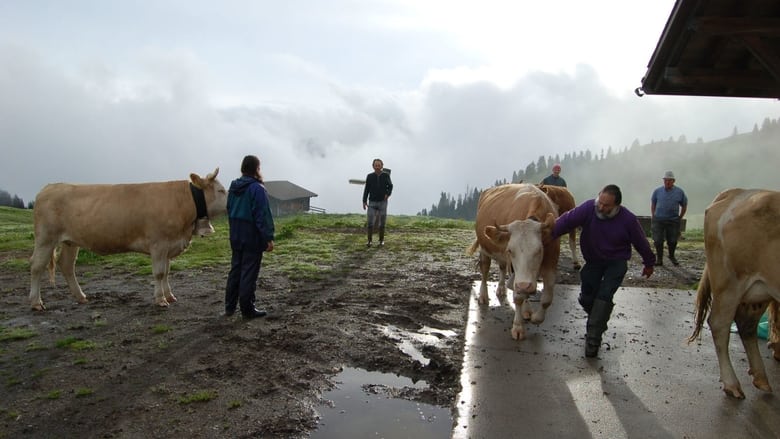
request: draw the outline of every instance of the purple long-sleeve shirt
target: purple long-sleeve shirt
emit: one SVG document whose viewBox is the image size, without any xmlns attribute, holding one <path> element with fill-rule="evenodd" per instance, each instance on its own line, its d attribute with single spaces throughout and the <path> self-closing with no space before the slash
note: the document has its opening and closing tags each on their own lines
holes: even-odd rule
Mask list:
<svg viewBox="0 0 780 439">
<path fill-rule="evenodd" d="M 575 208 L 561 215 L 556 221 L 553 231 L 553 238 L 559 237 L 578 227 L 582 227 L 580 239 L 581 251 L 586 262 L 595 262 L 620 259 L 629 260 L 631 256 L 631 249 L 632 245 L 642 257 L 644 266 L 651 267 L 655 265 L 655 255 L 652 251 L 644 232 L 635 215 L 622 205 L 619 212 L 615 217 L 607 219 L 599 219 L 596 214 L 595 200 L 591 199 L 584 202 Z"/>
</svg>

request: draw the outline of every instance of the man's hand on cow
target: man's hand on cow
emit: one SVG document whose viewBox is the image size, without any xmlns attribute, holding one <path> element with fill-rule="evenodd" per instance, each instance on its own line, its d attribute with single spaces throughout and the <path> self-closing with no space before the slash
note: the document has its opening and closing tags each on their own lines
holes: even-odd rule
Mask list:
<svg viewBox="0 0 780 439">
<path fill-rule="evenodd" d="M 649 278 L 654 272 L 654 268 L 650 266 L 646 266 L 643 268 L 642 275 L 643 276 Z"/>
</svg>

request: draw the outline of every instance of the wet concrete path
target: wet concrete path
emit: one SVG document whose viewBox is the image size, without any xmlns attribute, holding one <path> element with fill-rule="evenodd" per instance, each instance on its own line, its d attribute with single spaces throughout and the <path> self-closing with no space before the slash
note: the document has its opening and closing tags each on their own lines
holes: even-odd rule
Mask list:
<svg viewBox="0 0 780 439">
<path fill-rule="evenodd" d="M 780 394 L 762 392 L 752 385 L 742 344 L 736 334 L 732 334 L 730 346 L 732 361 L 746 396 L 744 401 L 725 396 L 721 389 L 716 358 L 709 330 L 705 325 L 701 341 L 689 344 L 686 339 L 692 332 L 694 291 L 681 290 L 622 288 L 615 297 L 616 305 L 605 338 L 597 359 L 584 358 L 585 314 L 576 302 L 578 286 L 556 286 L 554 301 L 543 324 L 528 326 L 526 339 L 519 342 L 510 337 L 513 307 L 495 300 L 495 283 L 490 290 L 491 304 L 483 307 L 476 304 L 476 293 L 473 289 L 462 378 L 463 390 L 457 402 L 459 415 L 451 435 L 455 438 L 780 438 Z M 780 363 L 773 360 L 764 340 L 759 339 L 770 383 L 780 393 Z"/>
</svg>

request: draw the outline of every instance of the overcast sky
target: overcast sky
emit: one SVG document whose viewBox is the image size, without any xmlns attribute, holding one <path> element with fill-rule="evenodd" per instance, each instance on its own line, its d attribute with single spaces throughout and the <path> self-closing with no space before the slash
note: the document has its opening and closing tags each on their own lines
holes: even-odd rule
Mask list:
<svg viewBox="0 0 780 439">
<path fill-rule="evenodd" d="M 674 4 L 674 0 L 544 1 L 363 0 L 205 1 L 0 0 L 0 188 L 29 201 L 49 182 L 114 183 L 187 179 L 190 171 L 203 175 L 220 167 L 220 180 L 226 185 L 239 175 L 240 160 L 248 153 L 260 156 L 265 180 L 289 180 L 319 195 L 311 203 L 330 212 L 362 212 L 362 186 L 348 185 L 348 178 L 364 178 L 376 156 L 391 170 L 395 186 L 388 213 L 412 215 L 438 201 L 441 190 L 455 195 L 508 177 L 539 157 L 583 150 L 622 149 L 637 139 L 643 144 L 685 134 L 689 141 L 718 139 L 780 115 L 777 101 L 634 95 Z"/>
</svg>

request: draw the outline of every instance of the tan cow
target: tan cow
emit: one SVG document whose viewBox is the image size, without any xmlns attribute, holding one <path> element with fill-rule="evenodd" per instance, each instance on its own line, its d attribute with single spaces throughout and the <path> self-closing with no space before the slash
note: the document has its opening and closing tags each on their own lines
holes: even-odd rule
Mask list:
<svg viewBox="0 0 780 439">
<path fill-rule="evenodd" d="M 576 207 L 575 199 L 569 190 L 565 187 L 539 184 L 537 186 L 558 206 L 558 216 Z M 581 265 L 576 247 L 576 234 L 577 230 L 573 229 L 569 234 L 569 246 L 572 257 L 573 267 L 575 270 L 579 270 Z"/>
<path fill-rule="evenodd" d="M 698 338 L 705 320 L 709 323 L 720 369 L 720 378 L 725 394 L 741 399 L 745 397 L 730 360 L 728 347 L 732 320 L 736 322 L 739 334 L 746 352 L 754 386 L 762 390 L 771 391 L 757 342 L 757 325 L 761 316 L 770 304 L 770 346 L 774 351 L 774 357 L 779 360 L 777 324 L 777 302 L 780 298 L 780 191 L 730 189 L 720 193 L 705 211 L 704 234 L 706 262 L 698 288 L 694 331 L 689 339 L 689 343 Z"/>
<path fill-rule="evenodd" d="M 34 208 L 35 247 L 31 259 L 31 281 L 30 298 L 32 309 L 45 310 L 40 294 L 40 283 L 43 272 L 48 268 L 53 283 L 55 260 L 67 282 L 71 295 L 80 303 L 88 302 L 75 276 L 75 264 L 79 249 L 83 247 L 101 255 L 129 252 L 139 252 L 151 255 L 155 283 L 154 300 L 157 305 L 164 306 L 176 301 L 168 282 L 171 259 L 179 255 L 189 246 L 196 224 L 198 212 L 212 218 L 226 213 L 227 191 L 216 178 L 218 169 L 204 178 L 190 173 L 190 180 L 133 184 L 100 185 L 50 184 L 44 187 L 36 198 Z M 55 259 L 55 249 L 61 247 L 60 255 Z"/>
<path fill-rule="evenodd" d="M 469 251 L 470 255 L 479 250 L 479 267 L 482 280 L 478 302 L 485 305 L 488 300 L 487 283 L 491 260 L 498 261 L 500 273 L 497 295 L 506 296 L 505 277 L 510 264 L 513 271 L 511 280 L 515 306 L 515 314 L 511 334 L 514 339 L 521 340 L 525 337 L 524 320 L 530 319 L 532 323 L 539 324 L 544 321 L 546 310 L 552 302 L 560 249 L 558 239 L 551 239 L 551 232 L 558 214 L 556 207 L 540 189 L 531 184 L 509 184 L 486 189 L 480 196 L 476 220 L 476 239 Z M 529 295 L 535 293 L 540 273 L 543 281 L 543 290 L 540 308 L 533 310 L 528 300 Z"/>
</svg>

